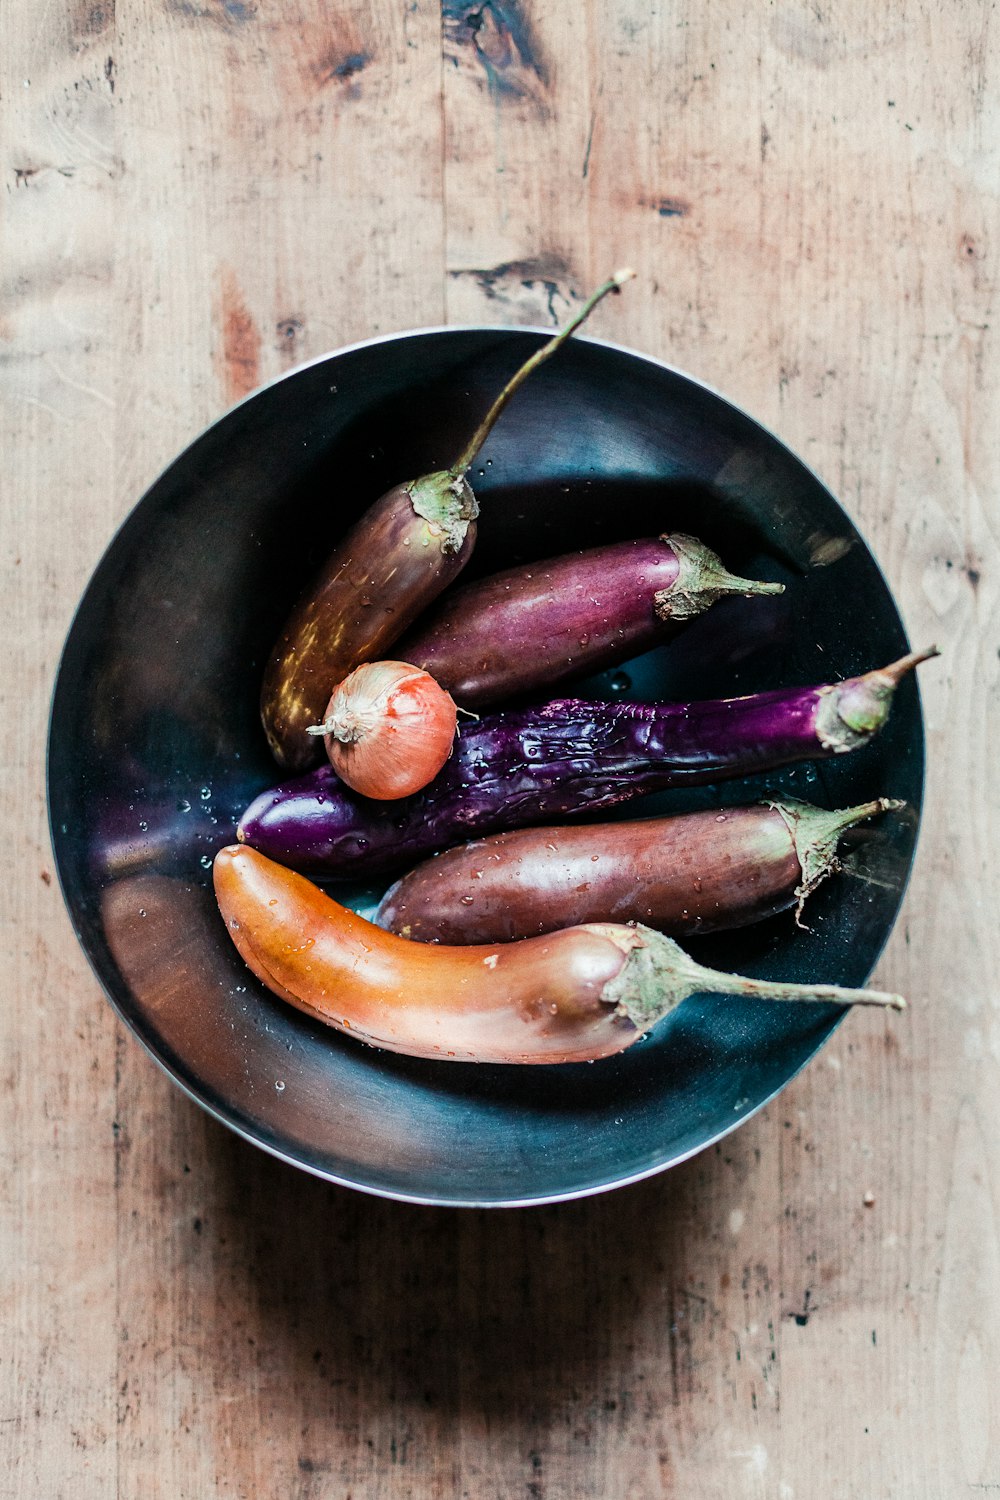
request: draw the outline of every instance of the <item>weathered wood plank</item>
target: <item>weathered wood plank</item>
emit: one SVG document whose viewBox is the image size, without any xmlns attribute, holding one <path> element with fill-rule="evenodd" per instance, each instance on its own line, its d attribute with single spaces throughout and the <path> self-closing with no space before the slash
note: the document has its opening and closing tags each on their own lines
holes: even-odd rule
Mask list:
<svg viewBox="0 0 1000 1500">
<path fill-rule="evenodd" d="M 1000 1411 L 990 1364 L 1000 1331 L 998 1075 L 995 756 L 1000 638 L 1000 440 L 997 427 L 998 35 L 986 0 L 941 14 L 908 0 L 886 15 L 853 1 L 763 9 L 603 0 L 568 9 L 498 0 L 481 5 L 137 0 L 44 11 L 10 0 L 3 60 L 2 544 L 11 622 L 2 691 L 7 904 L 0 929 L 10 982 L 0 1103 L 0 1306 L 16 1337 L 0 1347 L 0 1496 L 226 1497 L 634 1497 L 968 1496 L 1000 1486 Z M 553 323 L 594 281 L 625 261 L 641 273 L 592 330 L 680 364 L 737 399 L 818 468 L 875 545 L 917 643 L 937 638 L 946 655 L 923 675 L 932 774 L 917 872 L 878 976 L 913 999 L 905 1018 L 852 1015 L 821 1057 L 753 1123 L 667 1177 L 581 1204 L 505 1215 L 414 1210 L 325 1187 L 242 1144 L 189 1105 L 118 1027 L 87 974 L 51 883 L 41 797 L 41 751 L 51 674 L 72 607 L 114 524 L 163 465 L 222 408 L 294 361 L 367 334 L 444 320 Z"/>
<path fill-rule="evenodd" d="M 113 1492 L 116 1463 L 115 1374 L 116 1263 L 113 1147 L 114 1027 L 65 918 L 52 867 L 45 820 L 43 761 L 52 670 L 74 605 L 112 525 L 109 423 L 112 395 L 113 209 L 116 173 L 107 12 L 77 6 L 8 15 L 0 64 L 0 540 L 4 581 L 5 652 L 0 697 L 0 797 L 4 834 L 0 951 L 5 978 L 0 1027 L 0 1323 L 0 1491 L 4 1496 L 101 1497 Z"/>
<path fill-rule="evenodd" d="M 443 318 L 439 15 L 428 3 L 389 8 L 367 0 L 330 7 L 311 0 L 284 6 L 123 2 L 118 6 L 118 77 L 130 254 L 119 259 L 119 501 L 126 507 L 169 459 L 222 409 L 289 365 L 355 339 Z M 363 1367 L 380 1359 L 375 1326 L 362 1335 L 364 1350 L 341 1341 L 342 1305 L 362 1271 L 356 1258 L 367 1206 L 279 1168 L 203 1119 L 130 1043 L 122 1042 L 119 1085 L 120 1495 L 125 1499 L 284 1494 L 369 1493 L 396 1437 L 397 1421 Z M 390 1283 L 393 1269 L 369 1230 L 364 1269 L 379 1264 Z M 401 1265 L 414 1236 L 392 1235 Z M 325 1216 L 331 1197 L 342 1206 L 339 1226 Z"/>
</svg>

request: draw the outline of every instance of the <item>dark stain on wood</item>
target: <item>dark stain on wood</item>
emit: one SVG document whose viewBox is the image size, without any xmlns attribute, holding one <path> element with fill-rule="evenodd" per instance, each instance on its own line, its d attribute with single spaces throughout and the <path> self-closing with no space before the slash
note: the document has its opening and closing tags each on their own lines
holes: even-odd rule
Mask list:
<svg viewBox="0 0 1000 1500">
<path fill-rule="evenodd" d="M 333 67 L 329 75 L 331 79 L 341 80 L 350 78 L 363 70 L 371 60 L 370 55 L 363 52 L 351 54 Z"/>
<path fill-rule="evenodd" d="M 537 257 L 501 263 L 492 267 L 453 270 L 449 274 L 453 279 L 473 277 L 488 298 L 509 306 L 524 301 L 523 293 L 540 286 L 545 291 L 548 313 L 553 322 L 560 322 L 555 304 L 558 298 L 568 305 L 578 296 L 574 288 L 575 279 L 567 257 L 557 252 L 547 252 Z"/>
<path fill-rule="evenodd" d="M 797 1326 L 806 1327 L 815 1308 L 810 1306 L 812 1294 L 810 1288 L 806 1288 L 804 1295 L 802 1311 L 790 1315 L 794 1320 Z"/>
<path fill-rule="evenodd" d="M 691 206 L 688 201 L 678 197 L 669 196 L 658 199 L 655 203 L 656 210 L 660 217 L 667 218 L 675 218 L 684 217 L 691 211 Z"/>
<path fill-rule="evenodd" d="M 295 316 L 287 316 L 276 320 L 274 347 L 285 365 L 293 364 L 303 357 L 303 345 L 306 328 L 303 318 Z"/>
<path fill-rule="evenodd" d="M 98 36 L 113 24 L 114 14 L 113 5 L 109 4 L 90 5 L 86 11 L 84 23 L 80 29 L 82 33 L 91 36 Z"/>
<path fill-rule="evenodd" d="M 352 84 L 348 92 L 350 97 L 359 97 L 360 92 L 354 83 L 357 77 L 372 61 L 372 55 L 359 47 L 345 48 L 340 44 L 327 50 L 312 67 L 312 80 L 315 85 L 322 88 L 328 84 Z"/>
<path fill-rule="evenodd" d="M 114 26 L 114 7 L 113 0 L 82 0 L 70 9 L 68 18 L 70 26 L 71 36 L 77 51 L 81 51 L 91 42 Z"/>
<path fill-rule="evenodd" d="M 442 11 L 446 52 L 456 64 L 464 54 L 472 53 L 485 75 L 491 91 L 497 97 L 514 99 L 537 98 L 539 83 L 544 90 L 549 85 L 549 69 L 541 53 L 533 27 L 519 0 L 487 0 L 481 4 L 464 4 L 459 0 L 444 0 Z"/>
<path fill-rule="evenodd" d="M 184 19 L 211 23 L 230 29 L 248 24 L 256 18 L 256 6 L 244 0 L 202 0 L 202 4 L 194 0 L 167 0 L 167 7 L 170 12 Z"/>
<path fill-rule="evenodd" d="M 37 177 L 48 172 L 54 171 L 65 178 L 72 178 L 76 170 L 75 166 L 30 166 L 30 167 L 14 167 L 15 184 L 17 187 L 28 186 Z"/>
<path fill-rule="evenodd" d="M 218 306 L 218 324 L 221 334 L 221 351 L 218 363 L 220 378 L 227 401 L 232 403 L 243 398 L 259 384 L 261 337 L 232 268 L 225 267 L 221 272 Z"/>
</svg>

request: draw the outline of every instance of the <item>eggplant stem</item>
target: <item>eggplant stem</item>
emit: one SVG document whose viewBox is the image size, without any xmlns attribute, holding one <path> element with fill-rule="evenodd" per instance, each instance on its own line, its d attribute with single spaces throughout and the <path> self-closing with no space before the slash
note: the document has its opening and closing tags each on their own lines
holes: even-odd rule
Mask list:
<svg viewBox="0 0 1000 1500">
<path fill-rule="evenodd" d="M 769 1001 L 874 1006 L 899 1010 L 907 1008 L 903 996 L 874 990 L 763 980 L 710 969 L 697 963 L 672 939 L 640 924 L 629 928 L 608 924 L 587 924 L 589 929 L 613 940 L 626 955 L 619 974 L 606 984 L 601 998 L 630 1020 L 641 1031 L 646 1031 L 691 995 L 704 994 L 755 998 Z"/>
<path fill-rule="evenodd" d="M 895 685 L 899 683 L 908 673 L 921 663 L 939 656 L 941 652 L 935 644 L 925 650 L 911 652 L 894 662 L 869 675 L 876 675 L 887 678 Z"/>
<path fill-rule="evenodd" d="M 753 596 L 774 596 L 784 593 L 784 585 L 778 582 L 762 581 L 743 578 L 733 574 L 727 569 L 717 554 L 697 539 L 682 533 L 668 533 L 660 537 L 677 558 L 678 570 L 674 583 L 654 594 L 654 608 L 658 617 L 665 621 L 681 621 L 696 617 L 721 599 L 732 595 Z"/>
<path fill-rule="evenodd" d="M 620 291 L 621 287 L 637 273 L 627 268 L 616 272 L 590 296 L 574 316 L 547 342 L 524 363 L 504 387 L 473 434 L 457 461 L 448 472 L 457 479 L 467 473 L 508 401 L 530 375 L 558 349 L 588 317 L 591 312 L 608 293 Z"/>
<path fill-rule="evenodd" d="M 898 810 L 906 805 L 903 800 L 881 797 L 851 808 L 829 811 L 796 800 L 770 801 L 767 805 L 779 813 L 788 828 L 800 867 L 801 877 L 794 894 L 797 900 L 795 920 L 798 927 L 806 927 L 801 918 L 805 901 L 826 877 L 841 868 L 837 853 L 839 836 L 850 827 L 885 812 Z"/>
<path fill-rule="evenodd" d="M 893 663 L 821 689 L 815 720 L 817 738 L 825 749 L 838 753 L 850 750 L 864 743 L 883 727 L 888 718 L 893 696 L 901 680 L 919 664 L 940 654 L 936 646 L 926 650 L 909 653 Z"/>
</svg>

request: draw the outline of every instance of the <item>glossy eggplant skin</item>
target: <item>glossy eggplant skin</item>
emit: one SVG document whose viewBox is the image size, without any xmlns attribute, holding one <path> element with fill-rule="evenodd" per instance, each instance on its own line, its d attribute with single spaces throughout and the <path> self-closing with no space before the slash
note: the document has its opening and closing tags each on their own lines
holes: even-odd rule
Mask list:
<svg viewBox="0 0 1000 1500">
<path fill-rule="evenodd" d="M 619 1052 L 639 1038 L 640 1029 L 605 992 L 622 974 L 637 935 L 627 928 L 574 929 L 519 945 L 451 948 L 409 943 L 376 927 L 340 905 L 300 875 L 240 845 L 218 851 L 212 876 L 225 928 L 245 962 L 263 983 L 283 1000 L 356 1039 L 387 1050 L 444 1061 L 508 1063 L 558 1063 L 593 1060 Z"/>
<path fill-rule="evenodd" d="M 421 863 L 387 890 L 373 919 L 380 927 L 417 941 L 452 944 L 506 942 L 576 924 L 603 921 L 639 921 L 677 938 L 749 925 L 794 905 L 803 874 L 788 818 L 774 805 L 754 806 L 611 823 L 531 828 L 500 834 L 443 852 Z"/>
<path fill-rule="evenodd" d="M 462 706 L 473 710 L 534 689 L 541 683 L 555 684 L 575 674 L 601 670 L 669 638 L 670 628 L 657 614 L 653 596 L 672 587 L 678 575 L 678 557 L 664 539 L 648 538 L 592 549 L 501 572 L 453 591 L 399 643 L 402 658 L 426 669 Z"/>
<path fill-rule="evenodd" d="M 694 537 L 668 536 L 635 539 L 565 555 L 491 575 L 448 593 L 398 644 L 401 658 L 427 670 L 465 708 L 478 709 L 614 665 L 666 641 L 685 623 L 728 594 L 781 593 L 781 585 L 734 578 L 715 555 Z"/>
<path fill-rule="evenodd" d="M 864 743 L 886 720 L 893 683 L 886 687 L 888 669 L 835 685 L 777 690 L 742 698 L 667 705 L 560 699 L 541 706 L 486 715 L 463 733 L 447 766 L 423 791 L 391 804 L 376 804 L 346 789 L 329 766 L 258 795 L 239 821 L 238 838 L 292 868 L 360 879 L 404 867 L 425 855 L 468 839 L 609 807 L 661 789 L 748 775 L 795 762 L 831 755 Z M 851 727 L 839 717 L 838 704 L 845 699 L 852 707 Z M 880 686 L 882 698 L 862 712 L 873 684 Z"/>
<path fill-rule="evenodd" d="M 332 691 L 357 665 L 384 657 L 395 640 L 462 570 L 475 544 L 477 506 L 466 481 L 457 479 L 458 526 L 427 519 L 414 508 L 412 484 L 399 484 L 379 498 L 339 544 L 291 614 L 265 668 L 261 697 L 261 718 L 275 760 L 288 771 L 302 771 L 322 761 L 323 741 L 306 733 L 308 726 L 321 723 Z"/>
</svg>

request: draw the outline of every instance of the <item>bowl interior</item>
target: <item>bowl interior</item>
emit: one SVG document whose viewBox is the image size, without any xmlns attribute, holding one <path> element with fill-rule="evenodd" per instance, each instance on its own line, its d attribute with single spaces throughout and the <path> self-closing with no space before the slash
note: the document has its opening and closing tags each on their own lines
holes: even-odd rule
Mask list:
<svg viewBox="0 0 1000 1500">
<path fill-rule="evenodd" d="M 423 1062 L 372 1051 L 315 1024 L 269 995 L 243 966 L 214 909 L 210 865 L 249 800 L 277 779 L 256 713 L 261 666 L 295 597 L 338 536 L 390 485 L 452 461 L 496 390 L 542 335 L 521 330 L 459 329 L 416 333 L 356 346 L 288 374 L 221 418 L 172 464 L 128 517 L 96 571 L 71 628 L 55 689 L 49 752 L 49 811 L 59 874 L 77 934 L 113 1004 L 147 1049 L 194 1098 L 248 1138 L 310 1171 L 375 1192 L 427 1202 L 504 1205 L 573 1196 L 634 1179 L 674 1163 L 734 1127 L 788 1081 L 837 1025 L 841 1011 L 695 997 L 627 1054 L 595 1065 L 519 1069 Z M 888 662 L 908 648 L 897 610 L 871 553 L 826 487 L 774 437 L 713 392 L 663 365 L 598 341 L 575 339 L 541 369 L 503 416 L 471 476 L 482 507 L 478 546 L 463 580 L 512 564 L 624 538 L 681 529 L 717 547 L 730 567 L 787 584 L 783 597 L 720 603 L 673 643 L 579 685 L 583 696 L 709 697 L 832 680 Z M 918 690 L 904 682 L 887 729 L 862 751 L 771 775 L 643 799 L 621 816 L 754 801 L 780 791 L 833 807 L 890 794 L 908 805 L 858 836 L 842 874 L 811 897 L 803 930 L 788 913 L 752 928 L 691 944 L 705 961 L 774 977 L 863 984 L 893 927 L 912 857 L 922 795 L 923 743 Z M 364 911 L 381 891 L 347 886 L 337 893 Z"/>
</svg>

